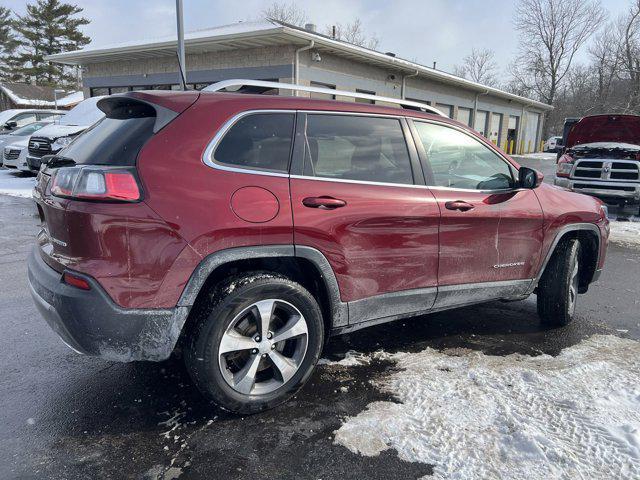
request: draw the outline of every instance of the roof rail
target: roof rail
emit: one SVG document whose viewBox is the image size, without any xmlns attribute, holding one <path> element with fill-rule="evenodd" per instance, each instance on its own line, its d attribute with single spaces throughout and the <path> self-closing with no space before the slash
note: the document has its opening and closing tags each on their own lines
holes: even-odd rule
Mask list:
<svg viewBox="0 0 640 480">
<path fill-rule="evenodd" d="M 407 109 L 416 110 L 434 114 L 445 117 L 448 117 L 439 110 L 425 103 L 375 95 L 326 88 L 307 86 L 285 83 L 243 79 L 230 79 L 211 84 L 201 91 L 216 92 L 232 87 L 259 87 L 256 89 L 251 89 L 251 93 L 259 93 L 266 90 L 277 89 L 318 93 L 377 101 L 395 104 Z"/>
</svg>

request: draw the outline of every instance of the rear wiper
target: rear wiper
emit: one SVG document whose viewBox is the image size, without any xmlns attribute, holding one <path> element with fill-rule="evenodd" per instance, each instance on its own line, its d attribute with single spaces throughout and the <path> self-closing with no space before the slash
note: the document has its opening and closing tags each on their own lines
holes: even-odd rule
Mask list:
<svg viewBox="0 0 640 480">
<path fill-rule="evenodd" d="M 52 155 L 47 155 L 42 157 L 42 163 L 46 165 L 49 168 L 57 168 L 65 166 L 75 166 L 76 162 L 69 158 L 60 156 Z"/>
</svg>

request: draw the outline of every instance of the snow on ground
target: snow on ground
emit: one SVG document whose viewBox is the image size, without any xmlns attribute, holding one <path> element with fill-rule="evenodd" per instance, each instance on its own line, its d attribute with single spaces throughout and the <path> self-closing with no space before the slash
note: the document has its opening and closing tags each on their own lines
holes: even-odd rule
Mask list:
<svg viewBox="0 0 640 480">
<path fill-rule="evenodd" d="M 347 419 L 335 433 L 335 442 L 356 453 L 372 457 L 389 448 L 396 449 L 401 459 L 434 465 L 434 479 L 501 478 L 533 480 L 555 478 L 608 478 L 625 479 L 640 478 L 640 342 L 611 336 L 596 336 L 563 351 L 560 355 L 531 357 L 517 354 L 506 356 L 491 356 L 475 351 L 460 349 L 441 352 L 430 348 L 418 353 L 398 353 L 389 357 L 397 363 L 399 370 L 382 380 L 374 381 L 377 386 L 394 395 L 401 403 L 373 402 L 359 415 Z"/>
<path fill-rule="evenodd" d="M 555 162 L 557 154 L 552 152 L 537 152 L 539 153 L 534 153 L 519 155 L 510 155 L 517 161 L 518 158 L 528 159 L 545 160 L 552 160 Z"/>
<path fill-rule="evenodd" d="M 632 221 L 610 221 L 610 241 L 625 246 L 629 246 L 640 247 L 640 221 L 634 218 Z"/>
<path fill-rule="evenodd" d="M 0 169 L 0 194 L 4 194 L 9 195 L 28 198 L 32 197 L 32 190 L 35 185 L 35 177 L 22 176 L 22 175 L 14 170 Z"/>
</svg>

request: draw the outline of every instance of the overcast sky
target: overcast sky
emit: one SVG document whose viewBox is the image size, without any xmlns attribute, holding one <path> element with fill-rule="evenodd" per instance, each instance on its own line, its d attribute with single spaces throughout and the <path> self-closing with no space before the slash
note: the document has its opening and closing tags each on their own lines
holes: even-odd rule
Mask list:
<svg viewBox="0 0 640 480">
<path fill-rule="evenodd" d="M 516 52 L 517 38 L 511 20 L 514 8 L 512 0 L 303 0 L 296 2 L 322 30 L 325 25 L 350 22 L 358 16 L 367 31 L 375 34 L 380 40 L 380 50 L 395 52 L 398 56 L 427 65 L 438 62 L 438 68 L 450 71 L 473 47 L 493 49 L 496 53 L 496 59 L 501 66 L 506 66 Z M 92 21 L 84 30 L 97 46 L 175 34 L 175 0 L 74 0 L 76 4 L 84 8 L 84 15 Z M 272 0 L 184 0 L 186 31 L 242 21 L 257 19 L 261 11 L 273 2 Z M 611 19 L 625 10 L 631 0 L 603 0 L 602 4 L 610 13 Z M 22 0 L 2 0 L 3 4 L 19 13 L 24 13 L 26 1 Z"/>
</svg>

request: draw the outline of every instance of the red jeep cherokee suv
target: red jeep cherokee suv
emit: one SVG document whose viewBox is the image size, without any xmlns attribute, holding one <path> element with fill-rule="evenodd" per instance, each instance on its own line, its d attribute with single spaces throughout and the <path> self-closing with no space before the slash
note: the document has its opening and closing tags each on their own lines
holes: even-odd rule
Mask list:
<svg viewBox="0 0 640 480">
<path fill-rule="evenodd" d="M 29 261 L 29 281 L 36 306 L 52 328 L 73 350 L 115 361 L 165 360 L 179 345 L 192 378 L 204 395 L 230 411 L 249 413 L 275 406 L 293 395 L 308 379 L 328 337 L 379 323 L 497 299 L 516 300 L 537 292 L 538 313 L 545 324 L 564 325 L 572 319 L 577 296 L 596 280 L 604 263 L 608 234 L 606 212 L 599 200 L 541 183 L 542 175 L 519 165 L 470 128 L 435 113 L 362 103 L 315 100 L 307 98 L 234 93 L 156 91 L 127 93 L 103 98 L 97 105 L 107 116 L 41 167 L 34 195 L 43 227 Z"/>
</svg>

